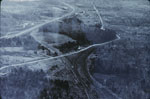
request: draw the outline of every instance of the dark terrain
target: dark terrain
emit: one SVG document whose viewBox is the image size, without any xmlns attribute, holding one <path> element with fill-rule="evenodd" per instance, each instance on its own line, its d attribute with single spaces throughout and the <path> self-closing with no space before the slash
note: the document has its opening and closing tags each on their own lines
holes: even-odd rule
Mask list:
<svg viewBox="0 0 150 99">
<path fill-rule="evenodd" d="M 0 38 L 0 79 L 0 99 L 150 99 L 150 6 L 147 0 L 106 0 L 95 0 L 95 5 L 99 11 L 104 22 L 105 30 L 100 29 L 102 25 L 99 21 L 99 19 L 94 9 L 91 1 L 83 0 L 73 0 L 69 1 L 63 0 L 74 7 L 75 11 L 73 14 L 52 22 L 47 23 L 25 34 L 14 37 L 6 38 Z M 5 9 L 7 13 L 3 12 L 3 21 L 5 25 L 2 26 L 3 30 L 3 35 L 8 32 L 14 34 L 29 28 L 36 24 L 41 23 L 44 21 L 53 20 L 50 18 L 55 18 L 59 17 L 63 14 L 69 13 L 72 9 L 68 6 L 59 3 L 63 1 L 56 2 L 52 0 L 39 3 L 42 1 L 37 1 L 23 4 L 22 2 L 12 3 L 16 5 L 13 13 L 9 12 L 12 5 L 6 3 L 7 7 Z M 24 9 L 20 10 L 16 9 L 17 7 L 26 8 L 29 4 L 28 11 Z M 28 23 L 25 28 L 21 28 L 24 22 Z M 44 3 L 49 9 L 45 10 Z M 26 17 L 25 14 L 30 14 L 31 16 Z M 96 44 L 100 45 L 92 46 Z M 43 13 L 38 13 L 44 11 Z M 34 6 L 30 5 L 34 4 Z M 19 12 L 23 11 L 23 13 Z"/>
</svg>

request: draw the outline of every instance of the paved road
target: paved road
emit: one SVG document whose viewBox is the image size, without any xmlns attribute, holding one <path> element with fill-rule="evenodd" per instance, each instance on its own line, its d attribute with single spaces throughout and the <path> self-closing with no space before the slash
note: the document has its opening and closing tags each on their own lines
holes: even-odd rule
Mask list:
<svg viewBox="0 0 150 99">
<path fill-rule="evenodd" d="M 85 51 L 93 47 L 95 47 L 105 45 L 112 42 L 116 41 L 120 39 L 120 38 L 117 34 L 117 38 L 114 40 L 106 42 L 99 44 L 94 44 L 84 48 L 75 52 L 73 52 L 57 56 L 53 57 L 48 57 L 40 59 L 34 61 L 30 61 L 25 63 L 14 64 L 5 66 L 2 66 L 0 69 L 0 76 L 3 76 L 9 74 L 9 72 L 4 72 L 6 73 L 2 72 L 6 69 L 6 70 L 10 68 L 17 67 L 19 66 L 20 67 L 25 65 L 34 63 L 43 61 L 48 60 L 56 59 L 61 58 L 72 55 L 77 54 L 81 52 Z M 26 30 L 16 34 L 3 36 L 4 37 L 0 37 L 0 39 L 8 39 L 20 36 L 26 34 L 30 33 L 31 32 L 36 29 L 37 29 L 46 24 L 52 22 L 59 20 L 71 15 L 75 12 L 75 8 L 72 6 L 66 3 L 62 3 L 67 6 L 71 9 L 73 10 L 69 13 L 57 18 L 55 18 L 51 20 L 44 23 L 38 25 Z M 90 75 L 92 79 L 95 83 L 95 87 L 96 86 L 99 88 L 101 88 L 102 85 L 98 83 L 98 82 L 94 80 L 92 76 Z M 107 90 L 109 93 L 119 99 L 121 99 L 116 96 L 116 95 L 109 90 Z M 96 11 L 97 11 L 95 7 L 94 7 Z M 89 96 L 88 97 L 89 99 Z"/>
<path fill-rule="evenodd" d="M 119 35 L 118 37 L 117 35 L 117 39 L 110 41 L 99 44 L 94 44 L 84 48 L 75 52 L 73 52 L 61 55 L 53 57 L 49 57 L 36 60 L 24 63 L 15 64 L 3 66 L 0 68 L 0 72 L 1 71 L 5 69 L 14 67 L 21 66 L 28 64 L 30 64 L 43 61 L 47 60 L 51 60 L 60 58 L 68 56 L 82 52 L 89 49 L 90 48 L 100 46 L 105 45 L 112 42 L 120 39 Z"/>
<path fill-rule="evenodd" d="M 90 90 L 87 88 L 89 88 L 88 84 L 92 84 L 90 85 L 93 86 L 94 89 L 99 93 L 99 97 L 104 97 L 101 99 L 123 99 L 121 98 L 117 95 L 118 94 L 113 93 L 110 89 L 105 86 L 104 86 L 97 81 L 93 77 L 89 72 L 89 68 L 87 67 L 86 60 L 90 53 L 94 52 L 92 51 L 94 50 L 90 49 L 88 50 L 83 53 L 77 54 L 76 56 L 72 56 L 74 57 L 70 59 L 70 63 L 72 64 L 74 73 L 76 74 L 83 87 L 87 90 Z M 91 99 L 94 99 L 94 97 L 91 97 Z"/>
<path fill-rule="evenodd" d="M 99 18 L 99 20 L 102 26 L 101 27 L 102 30 L 105 30 L 104 25 L 104 23 L 100 14 L 100 13 L 96 7 L 94 3 L 93 6 L 93 7 L 97 14 Z"/>
<path fill-rule="evenodd" d="M 40 24 L 28 29 L 18 33 L 10 35 L 7 35 L 0 37 L 0 39 L 8 39 L 20 36 L 26 34 L 28 34 L 34 30 L 39 28 L 46 24 L 59 20 L 71 15 L 75 12 L 75 8 L 72 6 L 66 3 L 62 2 L 62 3 L 71 9 L 73 10 L 71 12 L 64 15 L 60 17 L 58 17 L 53 19 Z"/>
<path fill-rule="evenodd" d="M 63 4 L 71 9 L 71 12 L 68 13 L 60 17 L 58 17 L 43 23 L 35 26 L 33 27 L 18 33 L 10 35 L 8 35 L 0 37 L 0 39 L 8 39 L 20 36 L 22 36 L 22 35 L 31 33 L 32 31 L 37 29 L 41 27 L 46 24 L 56 21 L 60 20 L 64 18 L 73 14 L 74 14 L 75 10 L 76 9 L 72 6 L 64 2 L 62 2 Z M 1 73 L 2 70 L 9 68 L 16 67 L 22 65 L 28 64 L 35 63 L 39 61 L 45 61 L 43 60 L 48 58 L 43 58 L 45 59 L 42 58 L 37 60 L 31 61 L 29 61 L 25 63 L 14 64 L 5 66 L 2 66 L 0 69 L 0 76 L 8 74 L 9 73 Z M 50 58 L 50 57 L 47 59 L 55 59 L 55 56 L 54 58 Z M 10 67 L 11 66 L 13 67 Z"/>
<path fill-rule="evenodd" d="M 50 57 L 42 58 L 37 60 L 31 61 L 24 63 L 14 64 L 3 66 L 0 68 L 0 74 L 1 72 L 0 76 L 3 74 L 2 71 L 3 70 L 9 68 L 21 66 L 28 64 L 30 64 L 43 61 L 46 60 L 50 60 L 64 57 L 79 53 L 89 49 L 90 48 L 98 46 L 101 46 L 112 42 L 120 39 L 120 38 L 117 34 L 117 39 L 110 41 L 99 44 L 94 44 L 84 48 L 75 52 L 73 52 L 61 55 L 54 57 Z M 0 37 L 0 39 L 4 38 L 7 39 L 12 38 L 23 35 L 23 34 L 27 34 L 36 29 L 37 29 L 42 26 L 48 23 L 56 21 L 64 18 L 71 15 L 75 12 L 75 8 L 72 6 L 66 3 L 62 3 L 67 6 L 71 9 L 73 10 L 69 13 L 62 16 L 49 21 L 42 24 L 40 24 L 36 26 L 21 32 L 20 33 L 6 36 Z M 5 74 L 6 74 L 8 73 L 3 73 Z"/>
</svg>

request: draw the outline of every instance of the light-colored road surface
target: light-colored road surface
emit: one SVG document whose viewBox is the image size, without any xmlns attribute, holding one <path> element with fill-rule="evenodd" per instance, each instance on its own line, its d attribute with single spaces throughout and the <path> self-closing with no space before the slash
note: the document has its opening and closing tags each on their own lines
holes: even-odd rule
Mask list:
<svg viewBox="0 0 150 99">
<path fill-rule="evenodd" d="M 64 18 L 73 14 L 74 14 L 75 10 L 76 9 L 72 6 L 64 2 L 62 2 L 63 4 L 71 9 L 71 12 L 68 13 L 60 17 L 58 17 L 43 23 L 35 26 L 33 27 L 18 33 L 17 34 L 7 35 L 0 37 L 0 39 L 8 39 L 20 36 L 22 36 L 22 35 L 31 33 L 32 31 L 37 29 L 41 27 L 46 24 L 56 21 L 60 20 Z M 43 58 L 33 61 L 30 61 L 25 63 L 15 64 L 4 66 L 3 65 L 0 69 L 0 76 L 2 76 L 7 74 L 9 73 L 2 73 L 2 70 L 9 68 L 15 67 L 27 64 L 35 63 L 39 61 L 44 61 L 45 59 L 53 59 L 49 57 L 49 58 L 46 57 L 46 58 L 43 59 Z M 55 58 L 56 57 L 52 58 L 55 59 Z M 11 66 L 13 67 L 10 67 Z"/>
<path fill-rule="evenodd" d="M 99 18 L 99 20 L 102 26 L 101 27 L 102 30 L 105 30 L 104 25 L 104 23 L 100 14 L 100 13 L 96 7 L 94 3 L 93 6 L 93 7 L 97 14 Z"/>
<path fill-rule="evenodd" d="M 114 40 L 106 42 L 99 44 L 94 44 L 84 48 L 75 52 L 72 52 L 65 54 L 53 57 L 49 57 L 43 58 L 36 60 L 23 63 L 15 64 L 4 66 L 3 65 L 0 69 L 0 76 L 2 76 L 6 75 L 10 73 L 8 70 L 8 72 L 4 72 L 5 70 L 17 67 L 20 67 L 25 65 L 39 62 L 43 61 L 56 59 L 61 58 L 75 54 L 77 54 L 81 52 L 85 51 L 93 47 L 102 46 L 112 42 L 116 41 L 120 39 L 120 38 L 117 34 L 117 38 Z M 75 12 L 75 8 L 72 6 L 66 3 L 62 3 L 67 6 L 71 9 L 73 10 L 69 13 L 57 18 L 55 18 L 51 20 L 44 23 L 43 23 L 31 28 L 16 34 L 3 36 L 4 37 L 0 37 L 0 39 L 7 39 L 16 37 L 26 34 L 30 33 L 34 30 L 37 29 L 46 24 L 52 22 L 59 20 L 71 15 Z M 91 77 L 95 83 L 95 84 L 98 88 L 102 88 L 102 85 L 96 81 L 95 80 L 93 77 Z M 114 96 L 118 99 L 120 99 L 119 97 L 109 90 L 107 90 L 110 94 Z M 88 99 L 90 99 L 88 95 L 87 93 Z M 85 92 L 87 92 L 86 90 Z M 96 11 L 96 8 L 95 9 Z"/>
<path fill-rule="evenodd" d="M 89 49 L 90 48 L 98 46 L 101 46 L 112 42 L 120 39 L 120 38 L 117 34 L 117 39 L 110 41 L 99 44 L 94 44 L 84 48 L 75 52 L 73 52 L 61 55 L 54 57 L 49 57 L 43 58 L 36 60 L 23 63 L 15 64 L 4 66 L 3 65 L 0 69 L 0 74 L 1 72 L 0 77 L 3 73 L 2 70 L 9 68 L 21 66 L 28 64 L 30 64 L 42 61 L 55 59 L 64 57 L 79 53 Z M 66 3 L 62 3 L 67 6 L 71 9 L 73 10 L 69 13 L 57 18 L 51 20 L 47 22 L 43 23 L 31 28 L 16 34 L 6 36 L 0 37 L 0 39 L 4 38 L 5 39 L 13 38 L 19 36 L 30 33 L 32 31 L 39 28 L 40 27 L 48 23 L 50 23 L 64 18 L 71 15 L 75 12 L 75 8 L 72 6 Z M 5 73 L 3 74 L 8 74 L 6 73 Z"/>
<path fill-rule="evenodd" d="M 0 37 L 0 39 L 7 39 L 17 37 L 22 35 L 27 34 L 33 31 L 34 30 L 39 28 L 46 24 L 56 21 L 57 21 L 71 15 L 75 12 L 75 8 L 72 6 L 66 3 L 62 2 L 62 3 L 71 9 L 73 10 L 71 12 L 64 15 L 60 17 L 55 18 L 51 20 L 45 22 L 41 24 L 37 25 L 33 27 L 23 31 L 16 34 L 10 35 L 8 35 Z"/>
<path fill-rule="evenodd" d="M 103 97 L 102 99 L 108 99 L 107 95 L 108 96 L 106 93 L 107 93 L 114 97 L 113 99 L 115 98 L 116 99 L 123 99 L 117 95 L 118 94 L 113 93 L 110 89 L 105 86 L 104 86 L 96 80 L 95 81 L 95 77 L 94 79 L 92 75 L 89 76 L 92 76 L 90 78 L 92 79 L 93 83 L 94 86 L 97 91 L 102 93 L 103 94 L 102 98 Z M 106 92 L 105 94 L 103 91 L 104 89 Z M 90 74 L 89 71 L 87 72 Z"/>
<path fill-rule="evenodd" d="M 15 67 L 22 66 L 28 64 L 30 64 L 38 62 L 47 60 L 51 60 L 60 58 L 68 56 L 75 54 L 77 54 L 84 51 L 89 49 L 90 48 L 104 45 L 112 42 L 120 39 L 120 38 L 117 34 L 117 39 L 110 41 L 99 44 L 94 44 L 84 48 L 75 52 L 73 52 L 61 55 L 54 57 L 50 57 L 39 59 L 34 61 L 23 63 L 15 64 L 4 66 L 1 67 L 0 70 L 1 71 L 5 69 Z"/>
</svg>

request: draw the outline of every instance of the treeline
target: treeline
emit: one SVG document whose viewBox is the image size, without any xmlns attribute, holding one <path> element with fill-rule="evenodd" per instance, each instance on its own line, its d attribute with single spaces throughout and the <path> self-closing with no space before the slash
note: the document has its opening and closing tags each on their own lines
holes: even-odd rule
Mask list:
<svg viewBox="0 0 150 99">
<path fill-rule="evenodd" d="M 85 33 L 81 31 L 77 31 L 67 32 L 69 33 L 62 31 L 61 31 L 58 33 L 66 35 L 70 37 L 75 40 L 76 40 L 76 42 L 80 45 L 85 45 L 90 44 L 90 42 L 86 37 Z"/>
<path fill-rule="evenodd" d="M 46 55 L 51 56 L 57 56 L 58 54 L 56 52 L 52 53 L 48 48 L 40 44 L 39 44 L 37 48 L 40 50 L 45 51 L 46 51 Z"/>
<path fill-rule="evenodd" d="M 38 71 L 34 71 L 21 68 L 17 69 L 12 70 L 11 74 L 3 77 L 0 77 L 0 92 L 1 92 L 0 94 L 2 99 L 4 98 L 5 99 L 29 99 L 30 96 L 30 99 L 37 99 L 38 96 L 40 91 L 41 90 L 46 86 L 50 86 L 49 80 L 45 77 L 46 75 L 44 71 L 42 70 Z"/>
<path fill-rule="evenodd" d="M 59 45 L 61 46 L 56 46 L 56 48 L 58 48 L 61 52 L 66 53 L 70 51 L 77 50 L 79 45 L 77 42 L 70 42 L 69 40 L 69 42 Z"/>
<path fill-rule="evenodd" d="M 79 31 L 76 33 L 72 33 L 62 32 L 61 30 L 60 34 L 63 34 L 68 36 L 77 41 L 73 42 L 70 42 L 70 41 L 66 43 L 62 44 L 58 46 L 54 46 L 57 48 L 61 51 L 61 52 L 66 53 L 70 51 L 77 50 L 79 46 L 85 46 L 90 44 L 91 42 L 88 40 L 83 32 Z"/>
<path fill-rule="evenodd" d="M 40 93 L 39 99 L 74 99 L 73 96 L 74 95 L 71 95 L 70 91 L 69 82 L 68 81 L 56 80 L 52 81 L 51 79 L 51 83 L 52 87 L 46 88 L 43 89 Z"/>
</svg>

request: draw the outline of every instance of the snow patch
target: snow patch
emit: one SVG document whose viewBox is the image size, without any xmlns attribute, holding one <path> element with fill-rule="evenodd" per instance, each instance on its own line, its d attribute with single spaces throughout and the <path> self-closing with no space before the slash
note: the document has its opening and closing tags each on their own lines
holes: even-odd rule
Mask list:
<svg viewBox="0 0 150 99">
<path fill-rule="evenodd" d="M 23 52 L 24 50 L 24 48 L 22 47 L 4 47 L 2 48 L 1 46 L 0 51 L 1 52 Z"/>
</svg>

